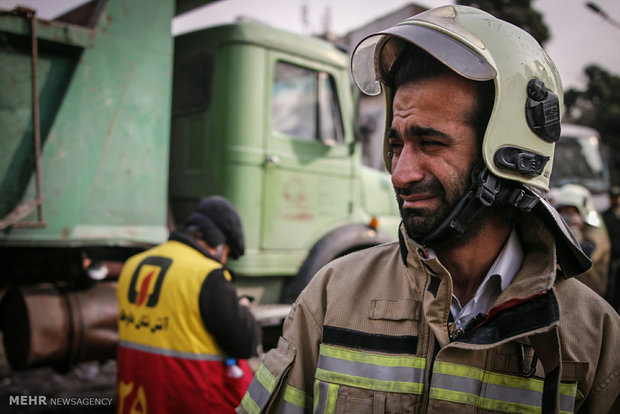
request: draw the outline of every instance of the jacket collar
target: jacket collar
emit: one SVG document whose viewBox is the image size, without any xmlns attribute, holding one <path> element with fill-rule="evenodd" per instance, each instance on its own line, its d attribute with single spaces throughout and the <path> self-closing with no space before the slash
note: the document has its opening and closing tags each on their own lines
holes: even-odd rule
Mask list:
<svg viewBox="0 0 620 414">
<path fill-rule="evenodd" d="M 188 235 L 184 232 L 179 230 L 174 230 L 170 235 L 169 240 L 178 242 L 190 247 L 199 252 L 209 259 L 210 259 L 219 263 L 219 261 L 208 252 L 204 247 L 197 243 L 195 239 Z"/>
<path fill-rule="evenodd" d="M 500 301 L 514 295 L 523 298 L 534 296 L 551 289 L 557 276 L 556 251 L 553 235 L 536 215 L 524 213 L 515 226 L 523 251 L 523 265 L 500 296 Z M 399 232 L 399 244 L 401 259 L 406 267 L 420 263 L 433 273 L 437 273 L 445 269 L 438 259 L 432 255 L 419 244 L 408 236 L 402 223 Z"/>
<path fill-rule="evenodd" d="M 489 310 L 488 315 L 484 315 L 469 329 L 469 334 L 455 338 L 458 342 L 480 345 L 501 342 L 549 330 L 558 323 L 559 314 L 557 300 L 552 290 L 556 275 L 556 257 L 555 246 L 552 235 L 538 218 L 525 213 L 515 226 L 523 251 L 523 264 L 511 282 L 496 300 Z M 449 308 L 452 295 L 452 283 L 447 271 L 437 258 L 430 255 L 418 244 L 408 236 L 402 225 L 400 238 L 401 258 L 409 272 L 414 272 L 416 279 L 425 280 L 425 292 L 423 302 L 425 316 L 440 345 L 444 346 L 450 342 L 448 327 Z M 522 318 L 523 312 L 539 316 L 534 318 Z M 417 271 L 425 268 L 426 278 Z"/>
</svg>

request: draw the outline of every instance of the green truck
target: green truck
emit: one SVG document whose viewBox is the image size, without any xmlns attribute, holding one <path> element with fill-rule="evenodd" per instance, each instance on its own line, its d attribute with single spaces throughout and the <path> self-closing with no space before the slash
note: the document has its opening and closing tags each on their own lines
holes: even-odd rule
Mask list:
<svg viewBox="0 0 620 414">
<path fill-rule="evenodd" d="M 200 30 L 173 38 L 170 33 L 171 19 L 189 2 L 165 0 L 149 1 L 147 7 L 139 0 L 94 0 L 52 21 L 37 20 L 32 10 L 0 11 L 0 261 L 4 264 L 0 283 L 2 302 L 0 317 L 7 357 L 14 369 L 40 365 L 70 366 L 78 361 L 114 356 L 116 317 L 115 280 L 126 257 L 166 240 L 170 230 L 180 225 L 203 197 L 216 194 L 225 196 L 238 208 L 245 228 L 246 255 L 232 264 L 239 292 L 256 297 L 254 309 L 264 328 L 277 331 L 289 305 L 318 268 L 339 255 L 396 239 L 399 216 L 388 174 L 363 165 L 355 128 L 355 103 L 347 54 L 325 41 L 282 31 L 259 23 L 238 23 Z"/>
</svg>

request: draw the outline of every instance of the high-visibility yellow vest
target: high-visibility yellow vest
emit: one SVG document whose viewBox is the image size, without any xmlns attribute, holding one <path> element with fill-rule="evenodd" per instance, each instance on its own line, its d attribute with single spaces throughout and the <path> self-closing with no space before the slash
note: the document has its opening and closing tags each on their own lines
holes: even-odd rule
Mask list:
<svg viewBox="0 0 620 414">
<path fill-rule="evenodd" d="M 117 359 L 118 371 L 118 412 L 156 413 L 161 412 L 221 412 L 228 411 L 237 404 L 240 397 L 238 389 L 246 389 L 252 374 L 246 361 L 238 361 L 245 374 L 241 379 L 228 378 L 226 374 L 225 355 L 205 328 L 200 314 L 199 296 L 203 283 L 211 272 L 221 269 L 222 265 L 189 246 L 177 241 L 170 241 L 130 258 L 125 265 L 119 279 L 118 288 L 119 318 L 118 322 L 119 342 Z M 224 270 L 225 277 L 230 281 L 230 274 Z"/>
</svg>

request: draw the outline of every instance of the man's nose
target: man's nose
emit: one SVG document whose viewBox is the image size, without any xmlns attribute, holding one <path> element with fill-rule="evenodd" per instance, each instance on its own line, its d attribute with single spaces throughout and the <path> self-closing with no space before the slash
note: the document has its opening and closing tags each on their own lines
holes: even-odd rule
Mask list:
<svg viewBox="0 0 620 414">
<path fill-rule="evenodd" d="M 404 145 L 401 152 L 398 156 L 393 156 L 392 161 L 392 182 L 395 187 L 406 187 L 409 183 L 421 181 L 424 177 L 423 168 L 424 162 L 424 158 L 420 151 L 412 145 Z"/>
</svg>

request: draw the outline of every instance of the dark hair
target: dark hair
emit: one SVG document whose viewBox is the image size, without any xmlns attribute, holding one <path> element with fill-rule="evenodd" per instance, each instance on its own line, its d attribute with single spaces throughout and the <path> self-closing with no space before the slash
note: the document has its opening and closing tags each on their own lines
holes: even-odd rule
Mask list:
<svg viewBox="0 0 620 414">
<path fill-rule="evenodd" d="M 394 63 L 390 72 L 392 81 L 390 86 L 395 90 L 399 87 L 410 82 L 423 80 L 450 74 L 460 76 L 447 66 L 422 49 L 409 43 L 400 54 Z M 470 122 L 476 133 L 479 145 L 481 146 L 486 129 L 493 107 L 495 90 L 493 81 L 474 81 L 476 93 L 476 108 L 472 109 Z"/>
</svg>

